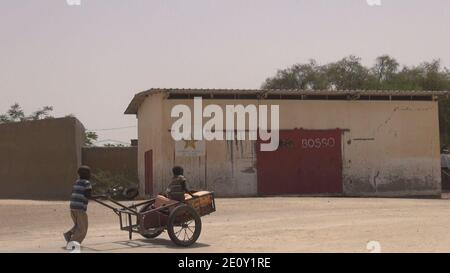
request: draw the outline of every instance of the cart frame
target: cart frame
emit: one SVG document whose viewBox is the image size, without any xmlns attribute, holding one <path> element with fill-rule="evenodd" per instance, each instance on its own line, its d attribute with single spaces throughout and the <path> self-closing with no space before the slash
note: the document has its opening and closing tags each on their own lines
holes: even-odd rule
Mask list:
<svg viewBox="0 0 450 273">
<path fill-rule="evenodd" d="M 148 215 L 153 213 L 166 211 L 171 208 L 174 208 L 183 204 L 190 206 L 186 201 L 174 201 L 174 202 L 157 208 L 153 208 L 145 211 L 140 211 L 139 209 L 147 205 L 154 203 L 157 198 L 153 198 L 128 206 L 125 205 L 120 202 L 113 199 L 107 195 L 101 195 L 92 197 L 94 201 L 110 209 L 119 217 L 120 229 L 128 232 L 130 241 L 132 238 L 132 233 L 138 233 L 143 235 L 147 229 L 144 226 L 144 218 Z M 211 192 L 212 197 L 212 202 L 213 210 L 207 214 L 209 214 L 215 211 L 216 206 L 215 203 L 214 193 Z M 167 229 L 167 226 L 160 223 L 158 229 Z M 201 197 L 192 196 L 193 199 Z M 107 202 L 110 202 L 117 206 L 106 203 Z M 158 218 L 160 222 L 160 218 L 158 217 Z"/>
</svg>

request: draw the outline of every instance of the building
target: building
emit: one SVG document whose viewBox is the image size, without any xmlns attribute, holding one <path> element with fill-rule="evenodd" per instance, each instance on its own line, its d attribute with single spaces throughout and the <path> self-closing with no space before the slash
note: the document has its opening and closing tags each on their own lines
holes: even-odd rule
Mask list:
<svg viewBox="0 0 450 273">
<path fill-rule="evenodd" d="M 138 171 L 141 187 L 148 196 L 164 190 L 171 178 L 171 166 L 182 165 L 191 187 L 212 190 L 220 196 L 312 195 L 355 196 L 432 196 L 441 194 L 440 147 L 437 97 L 449 94 L 445 92 L 423 91 L 342 91 L 252 90 L 186 89 L 151 89 L 135 95 L 124 114 L 136 114 L 138 121 Z M 176 105 L 183 104 L 193 107 L 193 97 L 203 97 L 203 105 L 217 104 L 224 110 L 226 105 L 279 105 L 280 129 L 280 145 L 277 151 L 260 152 L 259 141 L 246 140 L 234 141 L 174 141 L 171 135 L 171 126 L 176 119 L 171 118 L 171 110 Z"/>
<path fill-rule="evenodd" d="M 85 130 L 82 124 L 75 118 L 68 117 L 33 121 L 27 121 L 16 123 L 0 124 L 0 198 L 15 199 L 56 199 L 65 200 L 70 197 L 73 182 L 77 179 L 77 169 L 81 164 L 82 156 L 81 152 L 84 142 Z"/>
<path fill-rule="evenodd" d="M 128 147 L 124 146 L 125 147 L 82 147 L 82 164 L 85 165 L 90 166 L 92 174 L 96 174 L 102 172 L 112 176 L 122 176 L 130 179 L 136 181 L 137 173 L 137 146 L 132 146 Z"/>
<path fill-rule="evenodd" d="M 9 199 L 69 200 L 74 182 L 78 179 L 77 170 L 81 164 L 90 166 L 93 176 L 93 183 L 99 174 L 102 179 L 112 183 L 126 182 L 133 183 L 137 182 L 137 147 L 85 147 L 85 129 L 83 125 L 78 119 L 71 117 L 65 118 L 56 118 L 34 121 L 27 121 L 14 123 L 0 124 L 0 198 Z"/>
</svg>

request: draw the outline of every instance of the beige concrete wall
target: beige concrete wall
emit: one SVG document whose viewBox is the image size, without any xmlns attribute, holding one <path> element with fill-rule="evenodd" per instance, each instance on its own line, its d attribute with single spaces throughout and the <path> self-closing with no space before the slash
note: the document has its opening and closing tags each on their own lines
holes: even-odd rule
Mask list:
<svg viewBox="0 0 450 273">
<path fill-rule="evenodd" d="M 81 123 L 75 118 L 59 118 L 46 120 L 7 124 L 0 125 L 0 198 L 31 199 L 60 199 L 65 200 L 69 198 L 73 184 L 77 177 L 77 169 L 81 163 L 81 149 L 84 139 L 84 129 Z"/>
<path fill-rule="evenodd" d="M 295 100 L 203 100 L 203 105 L 212 104 L 221 105 L 223 109 L 225 104 L 280 104 L 280 129 L 302 128 L 307 129 L 332 129 L 336 128 L 347 129 L 343 135 L 342 151 L 343 155 L 343 175 L 344 191 L 345 195 L 390 196 L 419 195 L 434 195 L 440 193 L 441 183 L 440 174 L 438 113 L 437 103 L 432 101 L 321 101 L 311 100 L 307 101 Z M 170 111 L 175 104 L 193 105 L 193 100 L 163 100 L 162 96 L 147 98 L 139 111 L 139 140 L 142 151 L 147 150 L 151 144 L 154 149 L 156 191 L 163 190 L 170 178 L 170 169 L 173 164 L 188 160 L 199 163 L 197 165 L 187 164 L 188 168 L 187 173 L 198 173 L 204 170 L 203 181 L 193 181 L 195 186 L 199 185 L 215 191 L 223 196 L 257 195 L 256 162 L 256 154 L 253 141 L 219 141 L 207 142 L 207 156 L 198 158 L 180 159 L 174 157 L 174 142 L 171 137 L 169 130 L 174 120 L 170 118 Z M 141 174 L 143 155 L 140 151 L 139 156 L 139 169 Z M 190 166 L 194 166 L 200 170 L 190 171 Z"/>
<path fill-rule="evenodd" d="M 162 155 L 164 150 L 162 139 L 162 130 L 167 126 L 163 126 L 162 122 L 163 106 L 163 93 L 159 93 L 148 97 L 142 104 L 137 114 L 138 122 L 138 137 L 139 141 L 138 148 L 138 173 L 140 186 L 141 190 L 141 194 L 144 193 L 145 185 L 145 151 L 153 150 L 154 157 L 153 160 L 153 168 L 154 180 L 158 185 L 167 180 L 162 171 L 163 164 L 167 164 L 167 159 L 163 159 Z"/>
</svg>

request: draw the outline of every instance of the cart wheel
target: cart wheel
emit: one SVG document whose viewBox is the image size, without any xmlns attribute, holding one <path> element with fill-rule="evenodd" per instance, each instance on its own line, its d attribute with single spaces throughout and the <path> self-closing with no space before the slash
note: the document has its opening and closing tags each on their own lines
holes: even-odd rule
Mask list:
<svg viewBox="0 0 450 273">
<path fill-rule="evenodd" d="M 152 228 L 145 231 L 147 233 L 141 233 L 141 235 L 145 238 L 150 239 L 158 237 L 164 230 L 164 228 Z"/>
<path fill-rule="evenodd" d="M 186 205 L 180 205 L 173 210 L 169 217 L 167 228 L 170 239 L 177 245 L 186 247 L 191 245 L 195 243 L 199 237 L 201 232 L 202 225 L 200 217 L 196 210 L 190 206 Z"/>
<path fill-rule="evenodd" d="M 139 191 L 137 187 L 132 187 L 130 188 L 126 188 L 123 192 L 123 194 L 127 200 L 133 200 L 139 195 Z"/>
</svg>

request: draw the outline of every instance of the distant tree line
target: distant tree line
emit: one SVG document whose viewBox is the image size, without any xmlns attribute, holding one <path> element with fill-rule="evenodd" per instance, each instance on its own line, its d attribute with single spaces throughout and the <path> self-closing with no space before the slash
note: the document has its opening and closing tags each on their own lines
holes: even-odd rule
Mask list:
<svg viewBox="0 0 450 273">
<path fill-rule="evenodd" d="M 285 69 L 280 70 L 272 77 L 267 78 L 262 85 L 262 89 L 290 89 L 313 90 L 405 90 L 450 91 L 450 70 L 442 65 L 440 60 L 433 60 L 429 62 L 424 62 L 415 66 L 401 66 L 397 60 L 388 55 L 384 55 L 377 57 L 373 66 L 368 68 L 361 63 L 361 58 L 352 55 L 335 62 L 330 63 L 323 65 L 319 65 L 315 60 L 311 60 L 307 63 L 299 63 Z M 445 98 L 439 100 L 439 115 L 441 138 L 441 144 L 447 146 L 450 144 L 450 101 Z"/>
</svg>

